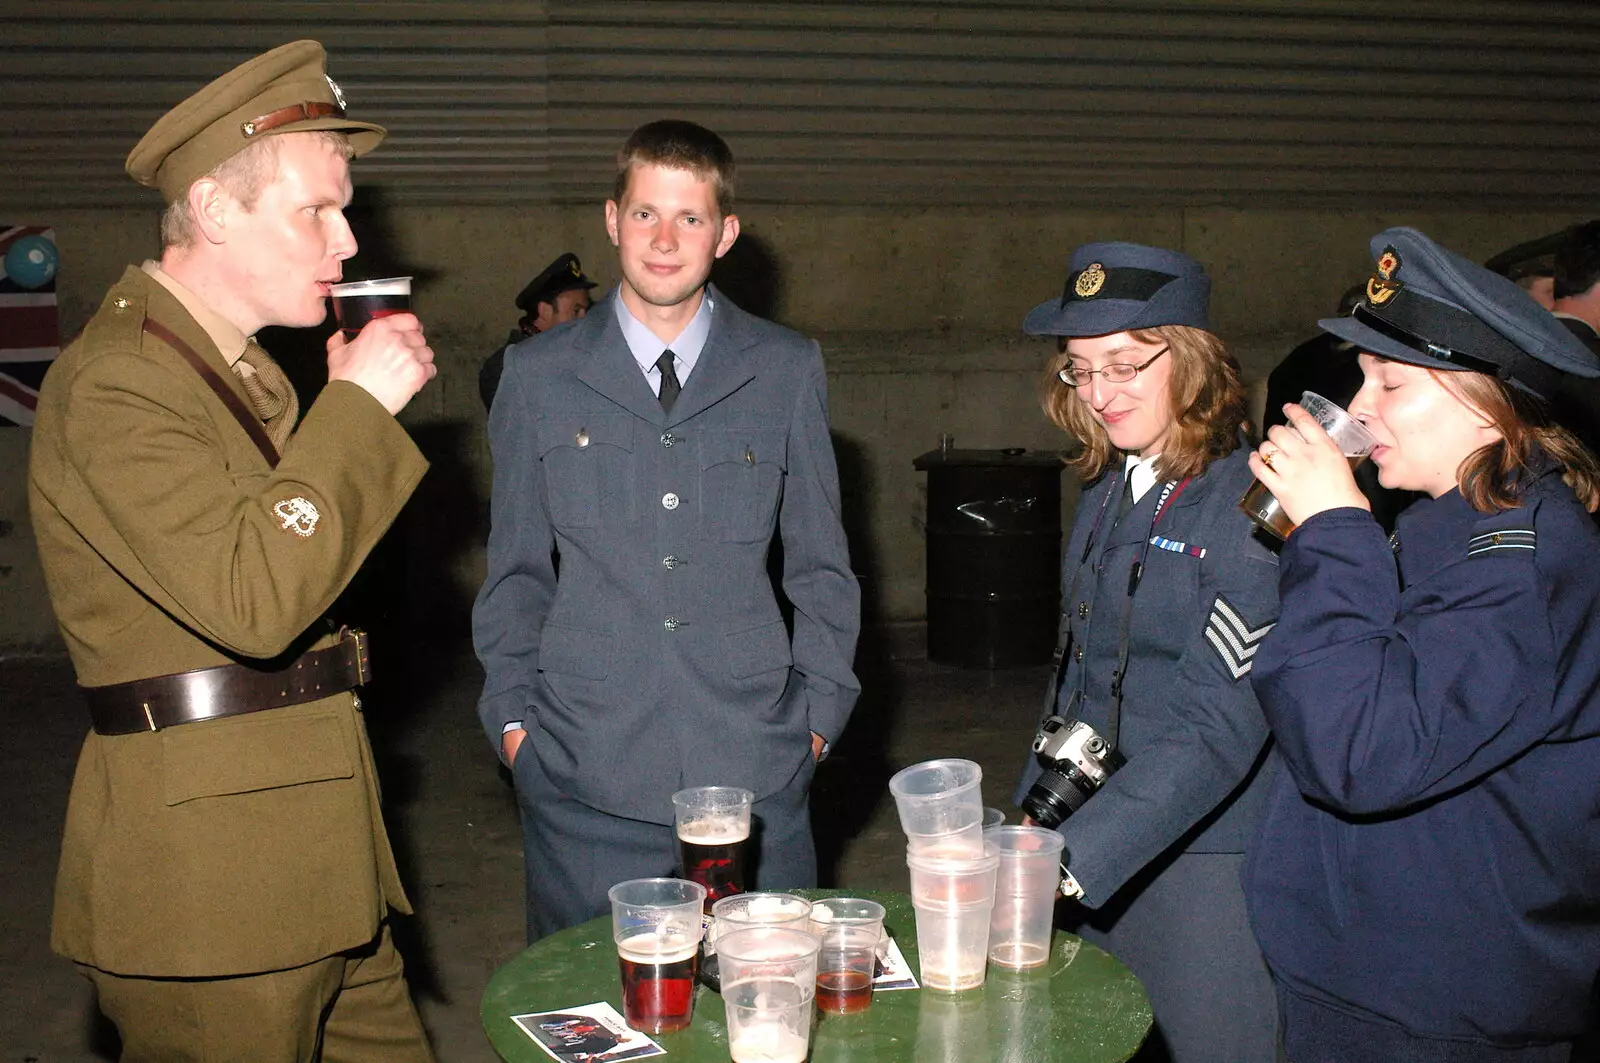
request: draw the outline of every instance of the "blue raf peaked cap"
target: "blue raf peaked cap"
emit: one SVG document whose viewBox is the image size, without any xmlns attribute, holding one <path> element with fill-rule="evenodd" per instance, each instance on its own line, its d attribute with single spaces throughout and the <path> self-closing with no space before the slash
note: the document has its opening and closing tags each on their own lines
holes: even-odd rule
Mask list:
<svg viewBox="0 0 1600 1063">
<path fill-rule="evenodd" d="M 1166 325 L 1184 325 L 1209 330 L 1210 281 L 1198 261 L 1176 251 L 1123 242 L 1103 242 L 1081 245 L 1070 256 L 1068 275 L 1062 296 L 1034 308 L 1025 319 L 1022 330 L 1029 335 L 1088 337 Z"/>
<path fill-rule="evenodd" d="M 1319 327 L 1373 355 L 1434 369 L 1478 371 L 1495 377 L 1545 400 L 1557 396 L 1562 373 L 1591 378 L 1600 376 L 1600 361 L 1559 320 L 1532 300 L 1517 284 L 1442 247 L 1414 228 L 1396 227 L 1377 234 L 1369 244 L 1376 263 L 1363 298 L 1348 317 L 1320 320 Z"/>
</svg>

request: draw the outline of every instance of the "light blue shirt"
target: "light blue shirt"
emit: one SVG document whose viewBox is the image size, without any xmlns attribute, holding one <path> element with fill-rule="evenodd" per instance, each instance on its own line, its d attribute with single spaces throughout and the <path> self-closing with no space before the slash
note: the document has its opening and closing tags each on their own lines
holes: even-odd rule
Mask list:
<svg viewBox="0 0 1600 1063">
<path fill-rule="evenodd" d="M 705 346 L 711 327 L 714 308 L 710 290 L 706 288 L 699 309 L 682 331 L 671 343 L 664 342 L 647 326 L 636 318 L 626 306 L 618 289 L 613 300 L 617 320 L 634 359 L 643 373 L 653 393 L 660 396 L 661 374 L 655 364 L 665 350 L 670 349 L 674 355 L 674 368 L 681 386 L 685 384 Z"/>
</svg>

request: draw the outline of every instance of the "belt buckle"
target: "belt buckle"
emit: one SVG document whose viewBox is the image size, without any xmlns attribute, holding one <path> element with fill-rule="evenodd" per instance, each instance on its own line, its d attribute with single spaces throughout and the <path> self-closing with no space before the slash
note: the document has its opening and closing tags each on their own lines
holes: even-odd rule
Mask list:
<svg viewBox="0 0 1600 1063">
<path fill-rule="evenodd" d="M 341 642 L 345 639 L 353 640 L 355 644 L 355 657 L 357 685 L 364 685 L 370 682 L 372 675 L 369 654 L 368 634 L 360 629 L 345 627 L 341 629 Z"/>
</svg>

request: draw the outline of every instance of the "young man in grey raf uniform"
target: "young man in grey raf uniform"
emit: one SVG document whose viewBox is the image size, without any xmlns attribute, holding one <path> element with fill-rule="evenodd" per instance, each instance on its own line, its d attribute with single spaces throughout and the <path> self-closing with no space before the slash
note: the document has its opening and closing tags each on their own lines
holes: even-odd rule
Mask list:
<svg viewBox="0 0 1600 1063">
<path fill-rule="evenodd" d="M 50 594 L 94 727 L 82 747 L 68 807 L 55 895 L 51 945 L 88 975 L 130 1061 L 225 1063 L 425 1063 L 432 1060 L 388 929 L 388 909 L 409 912 L 382 822 L 372 758 L 354 688 L 367 679 L 365 642 L 320 621 L 414 489 L 427 464 L 394 416 L 435 373 L 420 323 L 409 313 L 374 321 L 347 343 L 336 333 L 328 342 L 329 382 L 301 421 L 292 386 L 251 335 L 265 325 L 312 327 L 324 321 L 328 288 L 357 246 L 342 212 L 351 195 L 348 159 L 378 146 L 383 128 L 346 118 L 343 97 L 325 74 L 322 45 L 303 40 L 273 50 L 227 73 L 160 118 L 127 158 L 128 174 L 164 194 L 161 259 L 128 269 L 43 382 L 30 459 L 30 507 Z"/>
<path fill-rule="evenodd" d="M 529 940 L 601 914 L 612 883 L 676 870 L 672 792 L 688 785 L 734 785 L 753 790 L 758 827 L 755 885 L 765 889 L 811 886 L 817 873 L 806 800 L 814 766 L 843 729 L 860 689 L 851 667 L 859 625 L 859 597 L 840 520 L 838 479 L 828 431 L 823 364 L 815 342 L 745 313 L 707 284 L 712 265 L 737 239 L 731 152 L 715 133 L 687 122 L 663 121 L 638 128 L 621 150 L 615 198 L 606 204 L 606 225 L 624 278 L 582 321 L 511 347 L 489 424 L 495 464 L 487 576 L 474 611 L 474 638 L 487 677 L 479 711 L 489 737 L 513 770 L 524 827 Z M 766 565 L 772 548 L 782 547 L 782 591 L 793 606 L 792 630 L 786 627 Z"/>
</svg>

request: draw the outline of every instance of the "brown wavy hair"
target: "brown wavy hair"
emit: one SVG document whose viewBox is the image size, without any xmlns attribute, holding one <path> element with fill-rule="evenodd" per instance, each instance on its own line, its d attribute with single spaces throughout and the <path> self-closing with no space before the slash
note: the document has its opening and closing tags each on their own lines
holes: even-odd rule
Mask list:
<svg viewBox="0 0 1600 1063">
<path fill-rule="evenodd" d="M 1217 335 L 1191 326 L 1165 325 L 1128 332 L 1133 339 L 1145 344 L 1167 344 L 1173 365 L 1168 387 L 1175 423 L 1155 467 L 1157 478 L 1168 480 L 1200 475 L 1212 461 L 1227 455 L 1239 446 L 1239 433 L 1246 420 L 1246 400 L 1238 363 Z M 1056 354 L 1048 361 L 1041 385 L 1041 403 L 1045 413 L 1054 423 L 1083 443 L 1083 449 L 1067 463 L 1088 482 L 1098 478 L 1119 452 L 1076 388 L 1060 380 L 1058 372 L 1068 364 L 1067 339 L 1061 338 Z"/>
<path fill-rule="evenodd" d="M 1600 461 L 1572 432 L 1554 421 L 1548 404 L 1485 373 L 1429 370 L 1430 374 L 1459 399 L 1488 418 L 1503 438 L 1471 453 L 1456 471 L 1461 494 L 1475 510 L 1488 514 L 1519 507 L 1535 469 L 1539 452 L 1562 468 L 1563 478 L 1589 513 L 1600 509 Z"/>
</svg>

